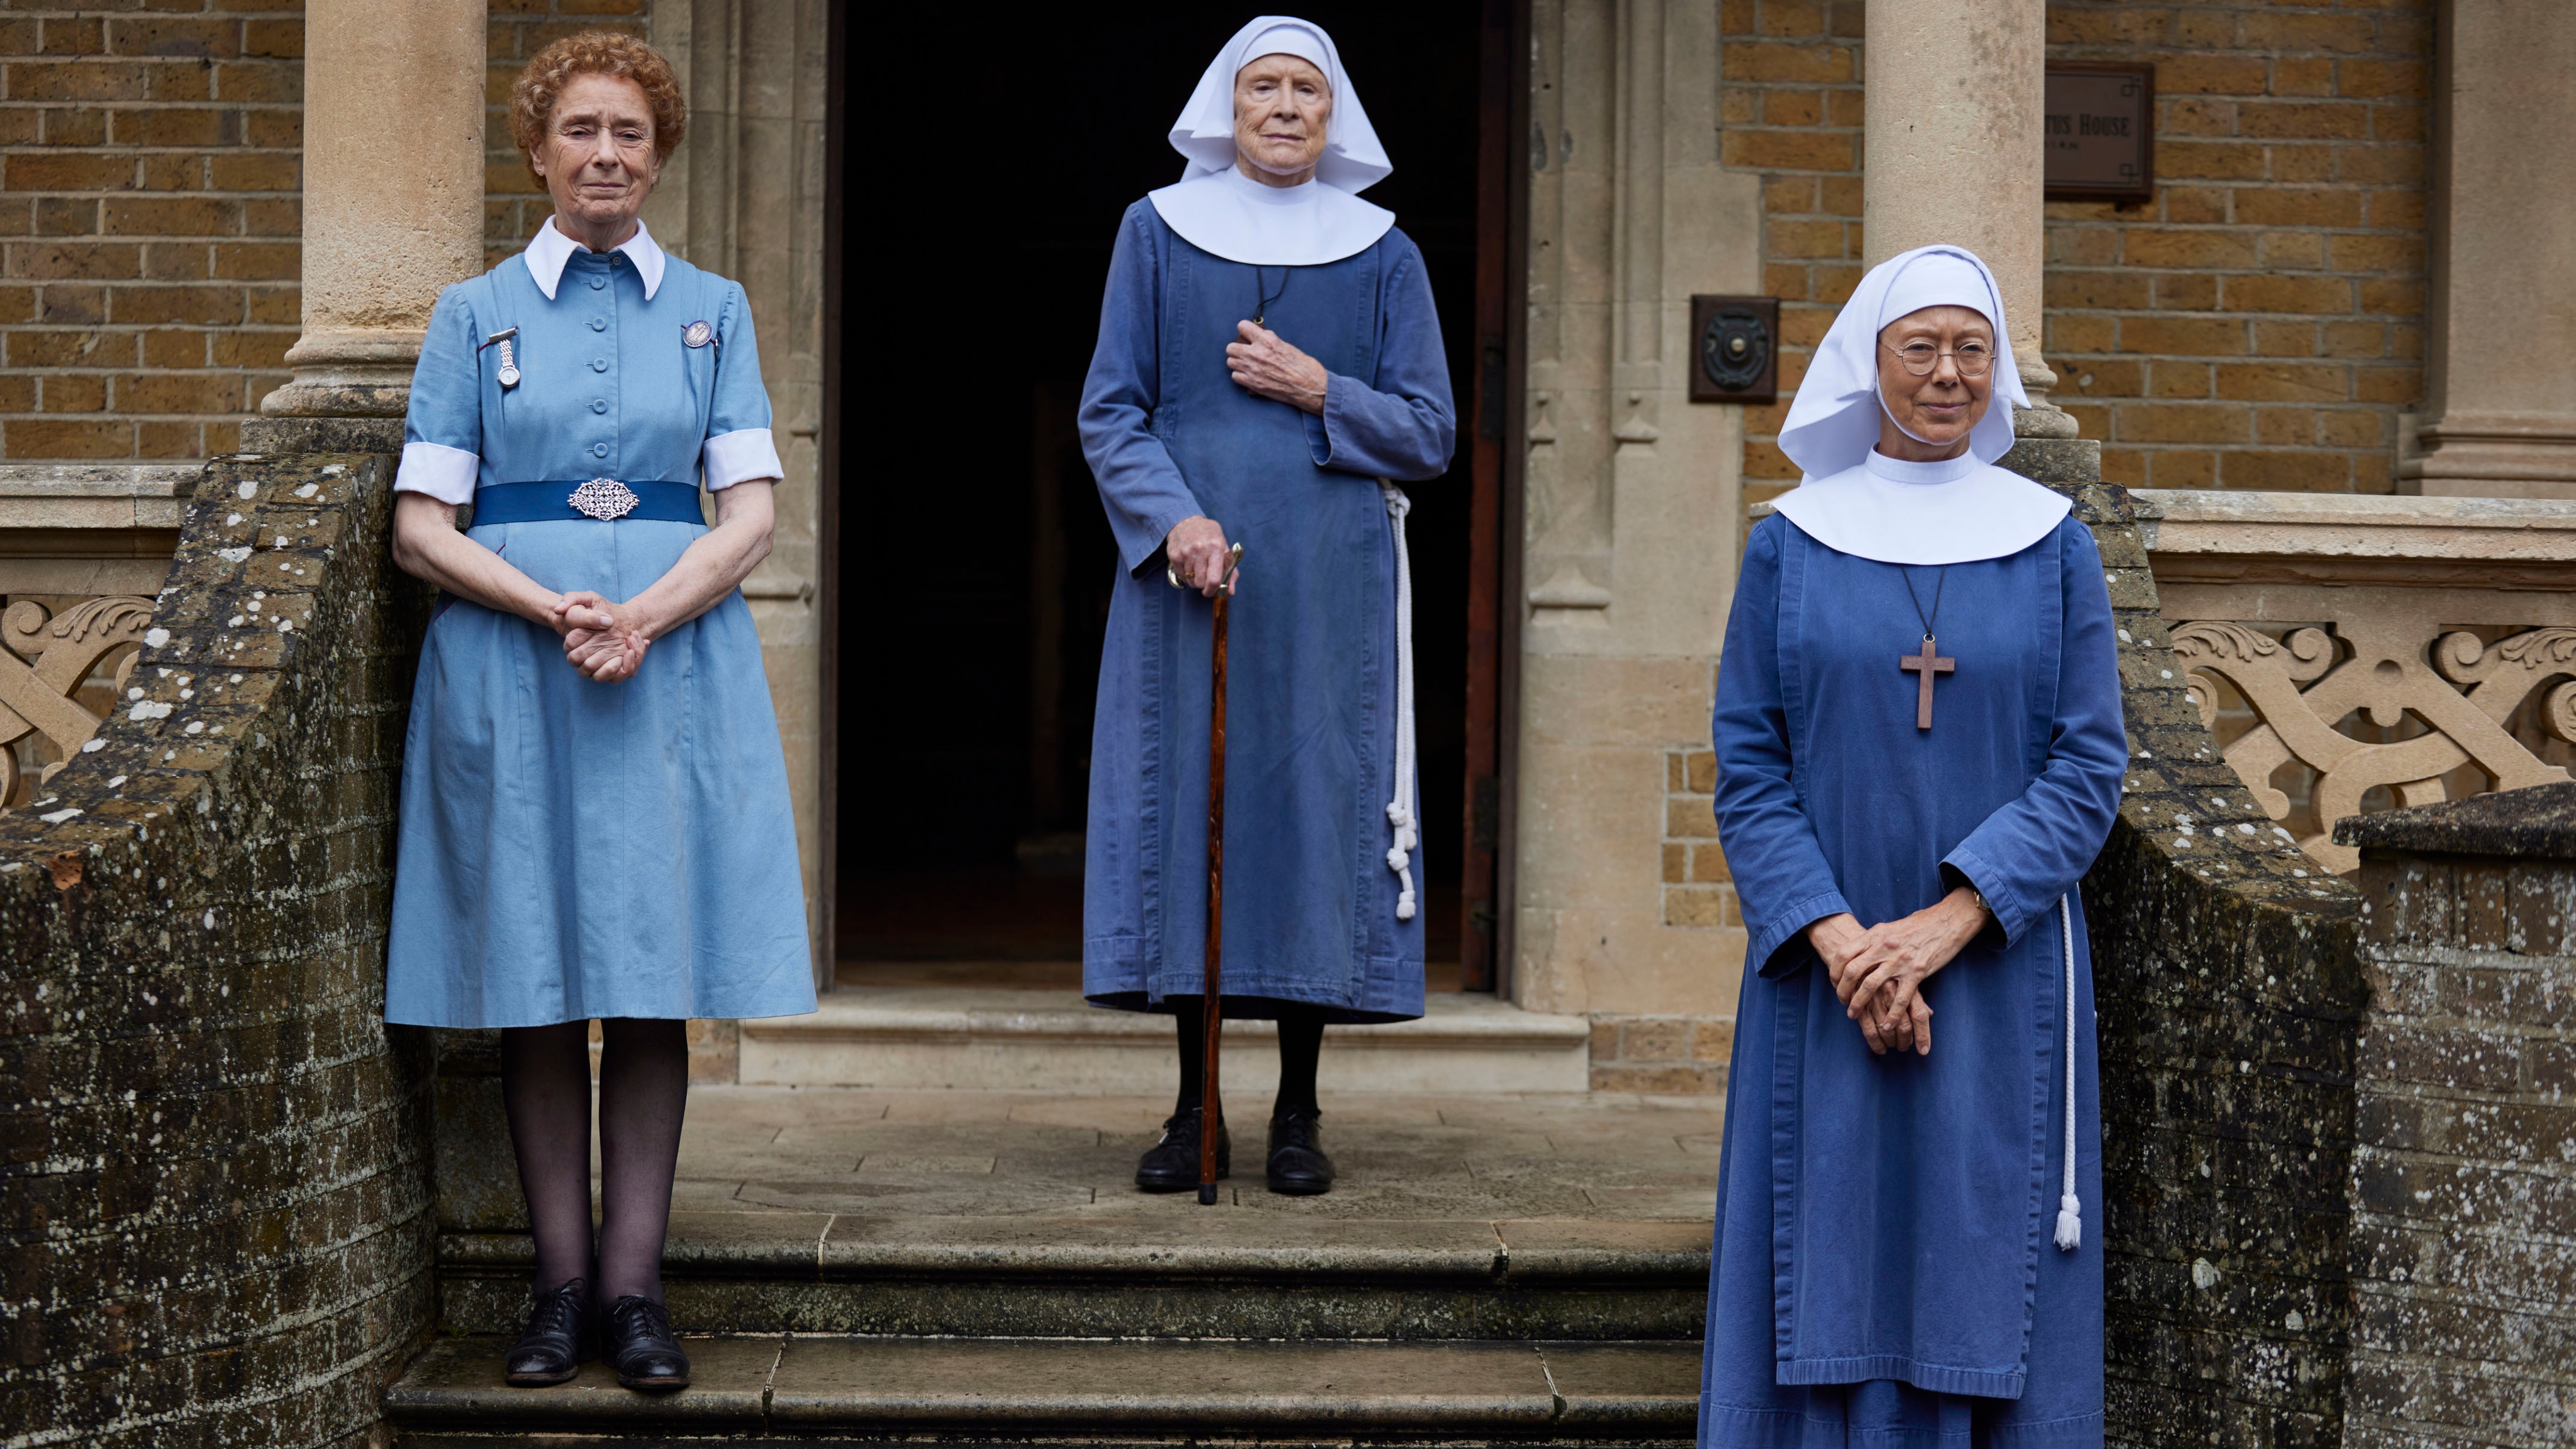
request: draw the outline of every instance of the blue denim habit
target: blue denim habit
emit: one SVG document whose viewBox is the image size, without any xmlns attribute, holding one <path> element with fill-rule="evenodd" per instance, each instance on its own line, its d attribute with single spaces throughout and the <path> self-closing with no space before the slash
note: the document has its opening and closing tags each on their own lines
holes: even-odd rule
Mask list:
<svg viewBox="0 0 2576 1449">
<path fill-rule="evenodd" d="M 1121 557 L 1103 651 L 1091 760 L 1084 918 L 1085 995 L 1097 1005 L 1139 1010 L 1203 992 L 1212 617 L 1210 601 L 1168 585 L 1161 545 L 1177 522 L 1207 515 L 1245 548 L 1240 590 L 1230 603 L 1223 984 L 1225 1014 L 1264 1017 L 1286 1001 L 1322 1008 L 1327 1021 L 1380 1021 L 1419 1017 L 1423 1008 L 1423 915 L 1397 920 L 1398 876 L 1387 866 L 1397 731 L 1394 527 L 1377 482 L 1432 479 L 1447 470 L 1455 428 L 1446 360 L 1420 251 L 1398 230 L 1329 265 L 1256 267 L 1215 257 L 1176 235 L 1147 200 L 1122 218 L 1078 424 Z M 1224 350 L 1255 315 L 1330 373 L 1322 416 L 1254 396 L 1232 381 Z M 1418 883 L 1426 867 L 1418 846 L 1410 864 Z"/>
<path fill-rule="evenodd" d="M 802 877 L 782 748 L 753 617 L 739 590 L 655 640 L 634 679 L 598 684 L 577 674 L 551 628 L 444 595 L 422 646 L 405 746 L 385 1015 L 390 1022 L 447 1027 L 527 1027 L 590 1018 L 772 1017 L 816 1010 Z M 550 300 L 518 256 L 443 292 L 430 320 L 410 398 L 405 438 L 479 455 L 477 486 L 593 478 L 696 483 L 707 439 L 772 422 L 743 288 L 671 256 L 651 299 L 626 255 L 580 252 L 568 259 Z M 629 599 L 656 582 L 707 529 L 702 522 L 631 519 L 477 524 L 467 534 L 546 588 Z M 489 335 L 513 326 L 519 383 L 505 389 Z M 683 328 L 706 320 L 718 345 L 689 348 Z"/>
<path fill-rule="evenodd" d="M 1706 1446 L 2099 1446 L 2103 1433 L 2102 1197 L 2092 989 L 2078 883 L 2106 838 L 2120 795 L 2126 747 L 2105 573 L 2088 530 L 2073 520 L 2009 557 L 1911 570 L 1839 553 L 1774 516 L 1752 530 L 1724 645 L 1713 720 L 1717 823 L 1750 938 L 1729 1081 L 1709 1300 L 1700 1442 Z M 1931 1054 L 1871 1054 L 1803 934 L 1814 921 L 1848 910 L 1866 927 L 1923 909 L 1963 882 L 1983 892 L 1996 921 L 1923 988 L 1933 1010 Z M 2077 1172 L 2085 1241 L 2071 1253 L 2051 1243 L 2064 1165 L 2066 1016 L 2059 900 L 2074 910 Z M 1956 672 L 1938 677 L 1931 729 L 1917 728 L 1917 676 L 1898 667 L 1925 633 L 1905 584 L 1908 573 Z"/>
</svg>

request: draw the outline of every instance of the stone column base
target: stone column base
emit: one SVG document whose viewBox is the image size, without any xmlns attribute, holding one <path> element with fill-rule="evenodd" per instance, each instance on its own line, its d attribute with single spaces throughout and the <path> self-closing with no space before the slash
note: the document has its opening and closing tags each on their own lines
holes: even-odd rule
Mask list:
<svg viewBox="0 0 2576 1449">
<path fill-rule="evenodd" d="M 2421 454 L 2401 460 L 2400 477 L 2416 484 L 2412 491 L 2424 495 L 2544 498 L 2576 497 L 2576 417 L 2559 415 L 2501 414 L 2475 415 L 2454 412 L 2424 423 L 2416 439 Z"/>
</svg>

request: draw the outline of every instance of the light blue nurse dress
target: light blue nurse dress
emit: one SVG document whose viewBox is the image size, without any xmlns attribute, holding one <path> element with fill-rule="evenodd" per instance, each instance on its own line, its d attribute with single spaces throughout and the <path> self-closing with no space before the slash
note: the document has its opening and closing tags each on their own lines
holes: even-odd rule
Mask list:
<svg viewBox="0 0 2576 1449">
<path fill-rule="evenodd" d="M 799 1014 L 815 1010 L 802 879 L 782 750 L 753 619 L 739 592 L 653 642 L 636 676 L 620 684 L 587 681 L 565 660 L 558 635 L 529 621 L 443 594 L 422 649 L 406 742 L 385 1018 L 390 1022 L 455 1028 L 536 1026 L 595 1017 L 734 1018 Z M 660 252 L 646 233 L 605 256 L 568 243 L 548 223 L 528 252 L 441 294 L 415 372 L 399 488 L 466 503 L 483 486 L 607 479 L 721 485 L 779 475 L 751 317 L 741 287 Z M 473 526 L 467 535 L 547 588 L 629 599 L 657 581 L 707 528 L 699 521 L 566 519 Z M 503 386 L 501 346 L 486 339 L 509 328 L 516 386 Z M 685 328 L 708 322 L 710 345 L 687 346 Z"/>
</svg>

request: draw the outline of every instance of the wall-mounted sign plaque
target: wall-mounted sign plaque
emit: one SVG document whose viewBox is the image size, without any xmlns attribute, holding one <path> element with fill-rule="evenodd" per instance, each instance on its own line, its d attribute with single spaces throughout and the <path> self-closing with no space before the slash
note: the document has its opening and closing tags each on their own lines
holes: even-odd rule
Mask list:
<svg viewBox="0 0 2576 1449">
<path fill-rule="evenodd" d="M 1770 297 L 1696 295 L 1692 296 L 1690 400 L 1768 405 L 1776 399 L 1776 341 L 1778 329 L 1778 300 Z"/>
<path fill-rule="evenodd" d="M 2045 197 L 2050 200 L 2107 200 L 2119 203 L 2142 203 L 2153 199 L 2154 66 L 2113 63 L 2051 62 L 2046 67 L 2044 111 Z"/>
</svg>

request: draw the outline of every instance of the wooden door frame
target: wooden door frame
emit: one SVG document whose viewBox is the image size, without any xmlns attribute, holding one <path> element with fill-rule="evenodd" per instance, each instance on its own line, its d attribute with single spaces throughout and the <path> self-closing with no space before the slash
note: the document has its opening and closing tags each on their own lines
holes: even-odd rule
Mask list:
<svg viewBox="0 0 2576 1449">
<path fill-rule="evenodd" d="M 1471 481 L 1466 772 L 1461 841 L 1461 988 L 1511 994 L 1519 688 L 1522 504 L 1525 449 L 1515 444 L 1524 434 L 1528 171 L 1513 163 L 1528 127 L 1529 0 L 1484 0 L 1480 33 L 1475 345 L 1468 413 Z"/>
<path fill-rule="evenodd" d="M 818 742 L 819 772 L 817 814 L 820 939 L 815 970 L 817 989 L 826 992 L 836 985 L 839 804 L 838 763 L 840 528 L 843 251 L 845 218 L 844 159 L 849 18 L 846 6 L 827 6 L 827 61 L 823 259 L 821 271 L 823 315 L 817 475 Z"/>
</svg>

